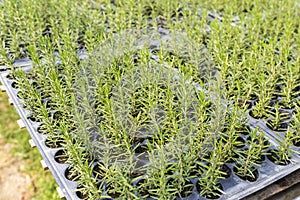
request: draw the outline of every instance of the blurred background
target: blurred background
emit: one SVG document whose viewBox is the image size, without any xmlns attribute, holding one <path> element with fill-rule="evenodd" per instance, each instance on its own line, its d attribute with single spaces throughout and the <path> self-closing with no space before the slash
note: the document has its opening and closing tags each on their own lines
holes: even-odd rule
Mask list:
<svg viewBox="0 0 300 200">
<path fill-rule="evenodd" d="M 31 138 L 25 129 L 20 130 L 16 122 L 18 120 L 18 116 L 13 106 L 9 105 L 6 93 L 0 91 L 0 200 L 26 200 L 30 199 L 43 200 L 52 200 L 59 199 L 56 189 L 57 185 L 53 177 L 49 171 L 43 171 L 40 161 L 42 158 L 37 149 L 32 149 L 27 141 Z"/>
</svg>

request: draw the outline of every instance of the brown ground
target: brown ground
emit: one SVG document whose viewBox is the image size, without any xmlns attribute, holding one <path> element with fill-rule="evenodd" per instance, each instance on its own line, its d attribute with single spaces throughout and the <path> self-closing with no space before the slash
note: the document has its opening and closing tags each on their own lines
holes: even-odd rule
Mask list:
<svg viewBox="0 0 300 200">
<path fill-rule="evenodd" d="M 21 158 L 16 157 L 12 157 L 9 152 L 13 145 L 8 143 L 4 143 L 3 139 L 0 135 L 0 200 L 27 200 L 31 198 L 32 184 L 30 177 L 26 174 L 21 172 L 23 171 L 25 165 Z"/>
</svg>

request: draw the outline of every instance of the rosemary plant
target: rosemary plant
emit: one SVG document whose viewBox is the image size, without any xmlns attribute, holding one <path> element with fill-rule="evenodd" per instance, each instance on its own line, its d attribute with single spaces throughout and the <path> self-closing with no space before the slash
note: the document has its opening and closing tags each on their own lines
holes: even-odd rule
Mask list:
<svg viewBox="0 0 300 200">
<path fill-rule="evenodd" d="M 257 128 L 253 131 L 251 131 L 249 140 L 247 142 L 247 148 L 244 150 L 239 151 L 239 156 L 240 156 L 235 166 L 236 174 L 243 179 L 249 181 L 253 181 L 257 180 L 258 176 L 257 167 L 259 167 L 261 162 L 264 160 L 264 156 L 266 155 L 266 150 L 269 146 L 269 145 L 264 137 L 262 133 L 259 133 Z"/>
<path fill-rule="evenodd" d="M 247 105 L 253 118 L 269 120 L 268 125 L 279 132 L 288 129 L 284 137 L 280 138 L 278 150 L 270 153 L 278 164 L 286 164 L 292 155 L 291 142 L 297 141 L 299 130 L 299 50 L 299 7 L 296 1 L 272 1 L 268 2 L 222 1 L 201 2 L 194 0 L 173 1 L 145 0 L 92 1 L 50 0 L 1 0 L 0 5 L 0 63 L 13 69 L 10 78 L 16 78 L 15 86 L 24 101 L 24 105 L 31 113 L 30 119 L 40 121 L 39 131 L 47 135 L 46 146 L 63 148 L 79 183 L 78 194 L 87 199 L 115 198 L 124 199 L 139 199 L 149 197 L 164 199 L 189 196 L 194 189 L 207 198 L 220 197 L 222 190 L 218 180 L 225 177 L 221 166 L 228 161 L 237 161 L 236 172 L 239 176 L 252 179 L 267 146 L 258 130 L 250 131 L 245 127 Z M 31 73 L 15 70 L 18 59 L 30 59 L 33 64 Z M 293 112 L 292 129 L 282 124 L 290 120 L 291 115 L 281 111 L 286 108 Z M 101 166 L 101 176 L 93 176 L 94 160 Z M 243 143 L 242 134 L 250 136 L 247 149 L 241 150 Z M 192 187 L 191 178 L 198 179 L 197 188 Z"/>
<path fill-rule="evenodd" d="M 292 158 L 292 156 L 295 152 L 296 151 L 292 149 L 291 146 L 293 142 L 294 137 L 295 137 L 292 130 L 289 127 L 285 135 L 285 137 L 280 135 L 279 134 L 280 140 L 279 142 L 278 140 L 279 145 L 276 150 L 271 150 L 271 159 L 274 160 L 275 163 L 285 165 L 290 163 Z"/>
<path fill-rule="evenodd" d="M 219 198 L 223 192 L 219 180 L 224 178 L 224 172 L 222 172 L 220 168 L 222 164 L 224 164 L 223 158 L 224 154 L 222 150 L 222 142 L 220 143 L 215 143 L 215 148 L 211 153 L 210 157 L 206 160 L 208 164 L 200 163 L 203 169 L 203 173 L 199 179 L 197 183 L 197 188 L 201 195 L 202 195 L 207 198 Z"/>
<path fill-rule="evenodd" d="M 279 103 L 276 103 L 275 106 L 275 108 L 273 112 L 272 111 L 268 112 L 270 113 L 270 118 L 267 124 L 272 130 L 279 131 L 284 131 L 288 128 L 287 125 L 288 122 L 286 121 L 290 119 L 290 114 L 288 112 L 282 111 L 279 107 Z"/>
</svg>

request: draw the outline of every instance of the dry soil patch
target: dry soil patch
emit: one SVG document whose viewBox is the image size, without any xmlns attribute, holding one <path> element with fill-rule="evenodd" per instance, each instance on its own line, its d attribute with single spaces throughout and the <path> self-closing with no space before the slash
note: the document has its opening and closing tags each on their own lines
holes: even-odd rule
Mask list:
<svg viewBox="0 0 300 200">
<path fill-rule="evenodd" d="M 32 183 L 30 177 L 26 174 L 21 172 L 25 165 L 21 158 L 13 157 L 11 156 L 10 152 L 9 152 L 13 145 L 8 143 L 5 143 L 2 137 L 0 135 L 0 200 L 29 200 L 31 197 L 31 187 Z"/>
</svg>

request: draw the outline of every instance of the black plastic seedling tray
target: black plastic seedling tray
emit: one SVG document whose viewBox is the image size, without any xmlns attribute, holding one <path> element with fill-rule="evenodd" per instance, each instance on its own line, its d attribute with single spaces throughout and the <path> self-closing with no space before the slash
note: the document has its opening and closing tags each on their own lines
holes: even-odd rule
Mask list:
<svg viewBox="0 0 300 200">
<path fill-rule="evenodd" d="M 78 185 L 74 181 L 70 181 L 66 178 L 65 173 L 69 165 L 56 162 L 55 155 L 61 148 L 50 148 L 45 145 L 46 137 L 48 136 L 38 133 L 37 129 L 41 123 L 34 122 L 27 118 L 30 113 L 23 108 L 23 100 L 17 97 L 18 90 L 12 87 L 13 80 L 7 78 L 8 72 L 2 72 L 0 75 L 0 79 L 17 111 L 39 151 L 49 169 L 52 173 L 62 191 L 64 196 L 68 199 L 80 199 L 76 194 L 76 189 Z M 219 199 L 241 199 L 257 191 L 262 189 L 280 179 L 294 172 L 298 169 L 300 169 L 300 156 L 295 154 L 292 157 L 292 162 L 287 165 L 279 165 L 272 162 L 265 155 L 265 160 L 259 168 L 258 166 L 258 178 L 255 182 L 250 182 L 243 180 L 236 175 L 235 174 L 233 168 L 235 163 L 226 163 L 226 165 L 230 170 L 230 175 L 228 178 L 220 180 L 224 193 Z M 265 121 L 255 119 L 249 116 L 248 123 L 252 129 L 259 127 L 271 145 L 270 149 L 278 147 L 278 134 L 267 127 Z M 202 195 L 201 197 L 194 186 L 193 193 L 184 200 L 192 200 L 205 199 Z M 300 147 L 293 146 L 292 148 L 297 152 L 300 152 Z M 30 67 L 22 68 L 26 71 L 30 71 Z M 197 179 L 192 179 L 192 183 L 196 184 Z M 243 136 L 245 140 L 247 136 Z"/>
</svg>

